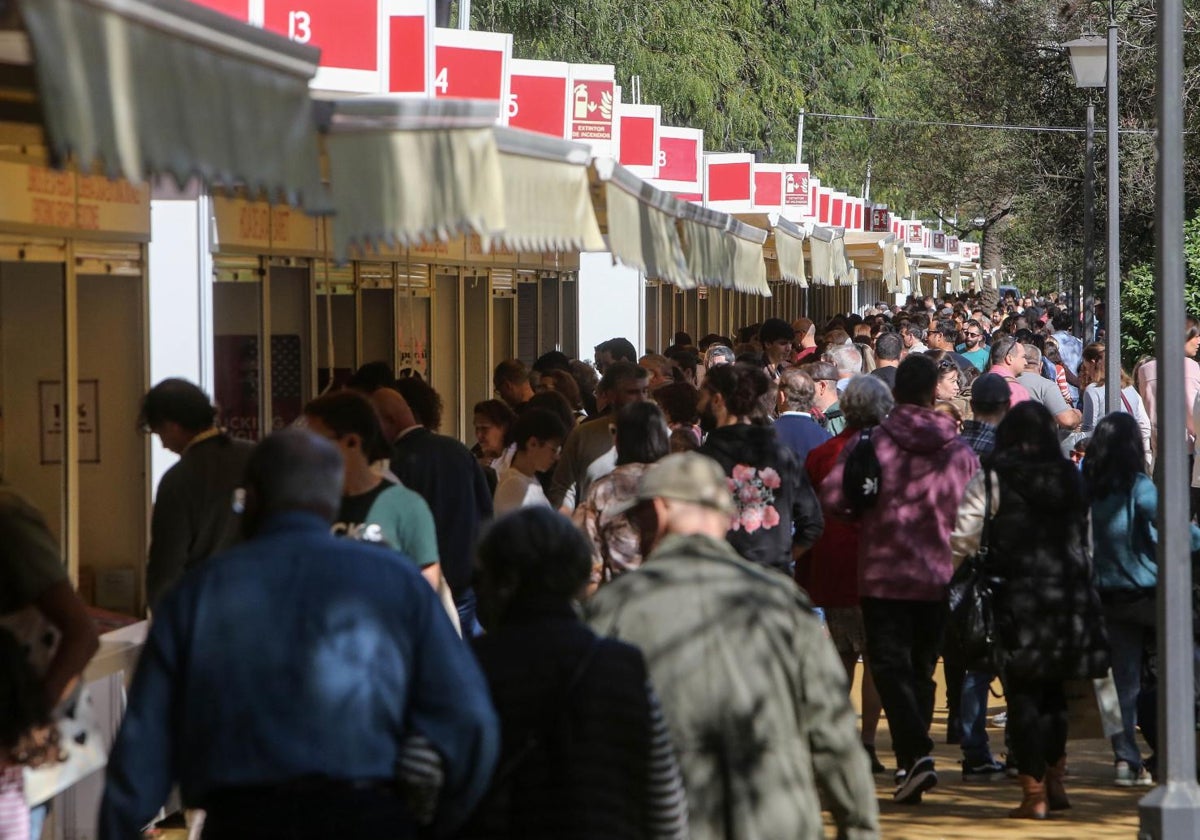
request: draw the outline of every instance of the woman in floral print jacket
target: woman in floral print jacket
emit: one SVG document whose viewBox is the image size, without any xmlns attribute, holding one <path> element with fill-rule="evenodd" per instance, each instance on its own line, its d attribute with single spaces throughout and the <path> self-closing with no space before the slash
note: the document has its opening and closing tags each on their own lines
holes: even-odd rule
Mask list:
<svg viewBox="0 0 1200 840">
<path fill-rule="evenodd" d="M 727 539 L 746 560 L 789 574 L 795 556 L 808 550 L 822 533 L 824 523 L 819 503 L 802 465 L 791 449 L 778 440 L 773 427 L 752 423 L 752 417 L 769 384 L 764 371 L 751 365 L 724 365 L 709 371 L 700 395 L 701 426 L 709 434 L 699 451 L 722 464 L 737 508 Z"/>
</svg>

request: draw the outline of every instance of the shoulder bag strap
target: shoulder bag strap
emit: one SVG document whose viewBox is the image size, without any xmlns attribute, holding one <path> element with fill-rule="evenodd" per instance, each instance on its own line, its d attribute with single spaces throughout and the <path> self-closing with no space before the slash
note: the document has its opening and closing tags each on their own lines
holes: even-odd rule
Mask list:
<svg viewBox="0 0 1200 840">
<path fill-rule="evenodd" d="M 1127 413 L 1133 416 L 1135 413 L 1126 395 L 1122 391 L 1120 394 L 1121 399 Z"/>
<path fill-rule="evenodd" d="M 984 481 L 985 485 L 985 503 L 984 520 L 981 538 L 980 548 L 978 553 L 981 558 L 985 558 L 988 552 L 990 544 L 990 536 L 992 517 L 992 488 L 990 470 L 985 468 L 984 473 L 985 477 Z"/>
</svg>

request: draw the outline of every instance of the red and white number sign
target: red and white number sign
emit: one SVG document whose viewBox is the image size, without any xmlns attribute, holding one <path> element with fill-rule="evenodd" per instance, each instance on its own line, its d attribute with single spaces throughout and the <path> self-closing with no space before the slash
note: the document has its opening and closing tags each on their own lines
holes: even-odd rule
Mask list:
<svg viewBox="0 0 1200 840">
<path fill-rule="evenodd" d="M 753 195 L 753 172 L 754 158 L 753 154 L 729 153 L 712 153 L 704 155 L 705 182 L 704 187 L 705 205 L 710 207 L 728 212 L 748 211 L 752 207 Z"/>
<path fill-rule="evenodd" d="M 658 177 L 654 182 L 655 187 L 680 195 L 697 195 L 701 198 L 688 200 L 702 200 L 702 180 L 703 130 L 660 125 L 657 151 Z"/>
<path fill-rule="evenodd" d="M 768 212 L 781 210 L 784 202 L 784 190 L 785 166 L 778 164 L 755 164 L 753 170 L 754 185 L 753 204 L 755 209 Z"/>
<path fill-rule="evenodd" d="M 510 64 L 509 91 L 507 113 L 509 126 L 564 139 L 568 137 L 568 119 L 569 64 L 562 62 L 540 61 L 513 59 Z"/>
<path fill-rule="evenodd" d="M 378 93 L 380 89 L 379 69 L 380 65 L 379 52 L 380 12 L 377 0 L 263 0 L 263 28 L 285 35 L 298 43 L 311 45 L 321 49 L 320 69 L 312 85 L 320 89 Z"/>
<path fill-rule="evenodd" d="M 385 22 L 385 42 L 386 92 L 428 97 L 433 83 L 433 40 L 435 13 L 432 0 L 381 0 Z"/>
<path fill-rule="evenodd" d="M 831 204 L 829 217 L 831 225 L 838 226 L 845 226 L 844 209 L 846 197 L 844 193 L 834 191 L 831 196 Z"/>
<path fill-rule="evenodd" d="M 508 64 L 511 59 L 512 36 L 507 34 L 436 28 L 435 33 L 435 63 L 434 94 L 435 98 L 482 99 L 497 101 L 499 110 L 499 122 L 506 125 L 509 111 Z"/>
<path fill-rule="evenodd" d="M 641 178 L 652 179 L 658 177 L 660 169 L 658 151 L 658 136 L 661 123 L 661 105 L 637 105 L 618 103 L 616 110 L 618 145 L 617 161 Z"/>
</svg>

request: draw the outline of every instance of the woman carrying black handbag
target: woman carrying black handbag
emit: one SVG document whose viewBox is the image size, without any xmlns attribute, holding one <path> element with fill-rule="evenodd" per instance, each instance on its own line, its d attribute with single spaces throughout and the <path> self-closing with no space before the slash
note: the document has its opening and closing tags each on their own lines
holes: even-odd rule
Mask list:
<svg viewBox="0 0 1200 840">
<path fill-rule="evenodd" d="M 1087 550 L 1087 503 L 1079 471 L 1061 454 L 1054 419 L 1043 405 L 1026 401 L 1013 408 L 997 428 L 997 444 L 987 469 L 977 474 L 965 492 L 952 542 L 956 560 L 976 552 L 984 525 L 985 478 L 990 476 L 992 491 L 987 570 L 991 576 L 995 632 L 994 660 L 1003 679 L 1008 705 L 1007 738 L 1017 756 L 1024 800 L 1009 816 L 1042 820 L 1048 811 L 1070 807 L 1063 786 L 1067 732 L 1067 706 L 1063 686 L 1064 680 L 1102 677 L 1108 670 L 1108 646 Z"/>
</svg>

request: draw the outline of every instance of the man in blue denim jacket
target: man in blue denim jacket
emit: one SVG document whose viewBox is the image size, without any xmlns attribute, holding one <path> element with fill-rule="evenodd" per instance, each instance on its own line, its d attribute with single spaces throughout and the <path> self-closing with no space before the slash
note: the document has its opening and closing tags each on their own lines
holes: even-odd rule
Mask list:
<svg viewBox="0 0 1200 840">
<path fill-rule="evenodd" d="M 428 586 L 411 564 L 388 548 L 331 537 L 329 526 L 339 507 L 342 463 L 333 445 L 302 430 L 289 430 L 270 436 L 254 452 L 247 467 L 245 527 L 249 540 L 187 574 L 159 605 L 130 693 L 127 713 L 110 756 L 99 830 L 101 840 L 135 840 L 178 781 L 185 804 L 208 811 L 204 837 L 409 838 L 423 817 L 396 778 L 405 779 L 406 743 L 418 737 L 435 769 L 435 829 L 447 830 L 466 817 L 487 786 L 498 752 L 498 725 L 483 676 Z"/>
</svg>

